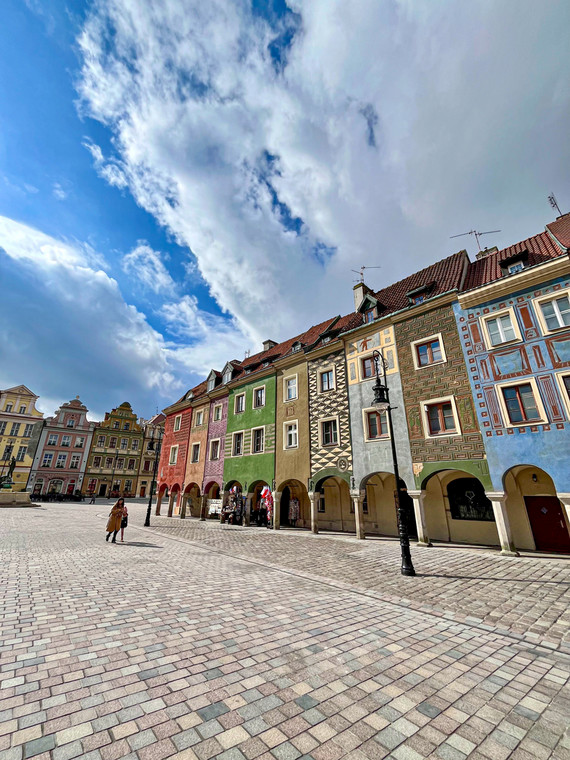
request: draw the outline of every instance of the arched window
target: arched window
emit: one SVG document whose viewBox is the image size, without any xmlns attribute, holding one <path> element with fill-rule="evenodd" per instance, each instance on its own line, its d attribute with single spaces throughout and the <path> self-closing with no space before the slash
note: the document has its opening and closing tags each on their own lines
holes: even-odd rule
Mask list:
<svg viewBox="0 0 570 760">
<path fill-rule="evenodd" d="M 491 502 L 485 494 L 483 484 L 476 478 L 459 478 L 450 482 L 447 487 L 451 515 L 452 519 L 461 520 L 494 521 L 494 515 Z"/>
</svg>

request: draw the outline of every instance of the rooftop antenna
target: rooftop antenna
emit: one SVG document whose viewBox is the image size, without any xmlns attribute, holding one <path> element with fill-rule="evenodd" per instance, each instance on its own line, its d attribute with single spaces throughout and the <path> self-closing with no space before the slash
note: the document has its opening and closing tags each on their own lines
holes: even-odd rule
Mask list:
<svg viewBox="0 0 570 760">
<path fill-rule="evenodd" d="M 548 196 L 548 200 L 552 208 L 557 210 L 558 214 L 558 216 L 562 216 L 562 213 L 558 205 L 557 200 L 553 192 Z"/>
<path fill-rule="evenodd" d="M 251 353 L 250 349 L 246 350 L 245 349 L 244 355 L 244 359 L 249 358 Z"/>
<path fill-rule="evenodd" d="M 490 231 L 480 232 L 473 230 L 453 236 L 450 236 L 450 239 L 459 237 L 467 235 L 475 235 L 476 241 L 477 241 L 478 251 L 482 251 L 479 239 L 480 236 L 488 234 L 493 234 L 501 232 L 501 230 L 496 230 Z"/>
<path fill-rule="evenodd" d="M 362 266 L 361 265 L 360 270 L 350 270 L 358 275 L 359 275 L 359 282 L 363 283 L 364 281 L 364 269 L 375 268 L 377 269 L 382 267 L 378 266 Z"/>
</svg>

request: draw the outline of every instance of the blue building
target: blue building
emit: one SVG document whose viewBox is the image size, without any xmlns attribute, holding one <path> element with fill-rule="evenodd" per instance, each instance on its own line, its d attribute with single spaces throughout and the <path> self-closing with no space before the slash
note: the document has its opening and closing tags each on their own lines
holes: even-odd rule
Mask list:
<svg viewBox="0 0 570 760">
<path fill-rule="evenodd" d="M 462 291 L 454 307 L 480 428 L 482 432 L 493 491 L 487 494 L 492 501 L 501 503 L 504 530 L 509 546 L 502 542 L 503 550 L 570 551 L 570 215 L 565 215 L 548 225 L 544 232 L 502 250 L 493 249 L 480 252 L 468 269 Z"/>
</svg>

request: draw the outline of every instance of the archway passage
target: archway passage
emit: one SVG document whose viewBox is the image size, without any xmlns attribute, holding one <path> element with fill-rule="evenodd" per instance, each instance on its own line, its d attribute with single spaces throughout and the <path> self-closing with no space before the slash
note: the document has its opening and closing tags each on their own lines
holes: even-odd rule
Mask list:
<svg viewBox="0 0 570 760">
<path fill-rule="evenodd" d="M 170 494 L 168 512 L 168 517 L 178 514 L 180 506 L 180 498 L 179 498 L 181 489 L 179 484 L 177 483 L 171 487 Z"/>
<path fill-rule="evenodd" d="M 348 484 L 344 479 L 336 476 L 328 476 L 317 482 L 315 490 L 318 495 L 317 504 L 318 523 L 319 529 L 354 532 L 356 524 L 353 505 Z"/>
<path fill-rule="evenodd" d="M 280 526 L 293 527 L 310 528 L 310 503 L 306 487 L 299 480 L 291 479 L 280 484 L 277 490 L 281 493 L 280 510 Z"/>
<path fill-rule="evenodd" d="M 168 493 L 168 486 L 165 482 L 159 485 L 155 514 L 160 516 L 161 510 L 161 506 L 163 499 L 168 499 L 169 494 Z"/>
<path fill-rule="evenodd" d="M 195 483 L 190 483 L 185 487 L 181 512 L 194 517 L 200 517 L 201 501 L 201 495 L 199 486 Z"/>
<path fill-rule="evenodd" d="M 268 518 L 266 505 L 261 496 L 262 490 L 270 485 L 265 480 L 258 480 L 253 482 L 249 488 L 249 493 L 251 493 L 250 520 L 250 524 L 256 524 L 259 526 L 266 526 L 268 523 Z"/>
<path fill-rule="evenodd" d="M 529 465 L 518 465 L 505 472 L 504 480 L 507 511 L 514 543 L 517 549 L 562 553 L 570 553 L 570 526 L 550 475 L 540 468 Z"/>
<path fill-rule="evenodd" d="M 424 505 L 427 534 L 431 540 L 459 543 L 465 543 L 483 546 L 496 546 L 500 544 L 492 503 L 485 494 L 484 485 L 475 477 L 466 471 L 446 469 L 434 473 L 424 481 L 423 486 L 425 490 Z"/>
<path fill-rule="evenodd" d="M 399 536 L 398 518 L 395 495 L 396 481 L 393 473 L 387 472 L 377 472 L 366 477 L 361 485 L 361 489 L 365 492 L 363 507 L 364 527 L 367 534 L 376 534 L 392 536 Z M 413 501 L 407 491 L 406 483 L 400 478 L 400 498 L 406 519 L 408 534 L 411 538 L 417 538 L 417 529 L 414 514 Z"/>
</svg>

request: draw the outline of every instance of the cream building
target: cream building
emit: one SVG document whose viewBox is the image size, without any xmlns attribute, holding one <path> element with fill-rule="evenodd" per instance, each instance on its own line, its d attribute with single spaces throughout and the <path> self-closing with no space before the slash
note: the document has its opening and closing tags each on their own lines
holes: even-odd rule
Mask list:
<svg viewBox="0 0 570 760">
<path fill-rule="evenodd" d="M 0 391 L 0 476 L 8 473 L 12 457 L 16 460 L 15 468 L 12 477 L 14 491 L 24 491 L 32 465 L 33 457 L 29 450 L 30 440 L 35 423 L 42 422 L 43 416 L 35 407 L 38 397 L 24 385 L 20 385 Z"/>
</svg>

